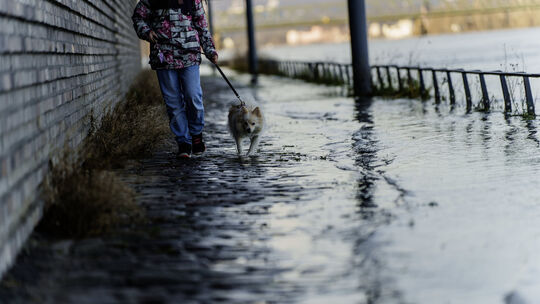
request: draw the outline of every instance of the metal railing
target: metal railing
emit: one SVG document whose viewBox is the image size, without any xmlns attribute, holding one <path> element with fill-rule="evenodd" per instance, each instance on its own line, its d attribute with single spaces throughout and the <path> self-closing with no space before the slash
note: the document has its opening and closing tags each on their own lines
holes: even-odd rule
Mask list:
<svg viewBox="0 0 540 304">
<path fill-rule="evenodd" d="M 377 81 L 372 83 L 377 83 L 379 87 L 392 87 L 392 75 L 396 76 L 399 88 L 401 89 L 404 83 L 402 74 L 405 73 L 405 78 L 409 84 L 413 79 L 413 72 L 417 74 L 417 79 L 421 93 L 426 92 L 426 72 L 430 78 L 434 93 L 435 102 L 440 102 L 442 98 L 442 93 L 443 85 L 439 80 L 439 75 L 443 74 L 445 78 L 446 88 L 449 96 L 450 104 L 456 104 L 456 98 L 454 81 L 452 75 L 459 75 L 463 86 L 467 110 L 471 110 L 473 106 L 471 87 L 471 77 L 477 77 L 481 92 L 481 98 L 480 102 L 481 108 L 486 111 L 490 110 L 492 101 L 488 89 L 486 82 L 486 76 L 493 76 L 498 77 L 500 88 L 504 102 L 504 113 L 512 113 L 512 95 L 509 89 L 508 77 L 517 77 L 522 79 L 523 90 L 525 94 L 526 110 L 528 114 L 535 115 L 535 105 L 530 82 L 530 78 L 540 78 L 540 74 L 531 74 L 520 72 L 512 72 L 492 71 L 486 72 L 478 70 L 448 69 L 425 68 L 404 66 L 383 66 L 379 65 L 371 67 L 375 72 L 377 77 Z M 386 83 L 383 77 L 387 78 Z"/>
<path fill-rule="evenodd" d="M 332 62 L 313 62 L 291 61 L 279 61 L 266 59 L 264 60 L 259 60 L 260 73 L 278 75 L 301 79 L 312 82 L 330 84 L 352 86 L 353 81 L 352 74 L 352 66 L 349 64 L 344 64 Z"/>
<path fill-rule="evenodd" d="M 412 97 L 424 97 L 431 96 L 430 91 L 434 90 L 433 99 L 438 103 L 447 98 L 452 106 L 456 103 L 457 79 L 459 78 L 464 94 L 465 104 L 468 112 L 474 108 L 488 112 L 497 99 L 491 98 L 487 83 L 486 76 L 493 76 L 500 87 L 501 99 L 504 103 L 504 113 L 512 113 L 513 91 L 509 87 L 508 78 L 517 78 L 521 80 L 519 85 L 524 93 L 524 104 L 523 111 L 530 115 L 535 115 L 535 101 L 532 93 L 531 78 L 540 78 L 540 74 L 532 74 L 521 72 L 484 71 L 476 70 L 424 68 L 411 66 L 383 65 L 376 65 L 371 67 L 372 73 L 372 82 L 375 89 L 375 95 L 392 95 L 392 93 L 404 93 L 395 95 L 404 96 L 413 91 L 418 91 L 414 94 L 408 94 Z M 260 69 L 262 73 L 277 75 L 301 79 L 312 82 L 346 86 L 351 91 L 353 82 L 352 65 L 332 62 L 275 61 L 277 60 L 260 60 Z M 470 85 L 476 80 L 479 86 L 480 100 L 475 106 Z M 448 96 L 443 96 L 444 92 Z"/>
</svg>

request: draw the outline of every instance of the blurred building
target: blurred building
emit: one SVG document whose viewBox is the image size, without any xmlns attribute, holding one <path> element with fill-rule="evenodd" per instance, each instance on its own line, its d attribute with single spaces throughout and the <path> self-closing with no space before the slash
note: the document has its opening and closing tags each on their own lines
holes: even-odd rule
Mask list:
<svg viewBox="0 0 540 304">
<path fill-rule="evenodd" d="M 507 1 L 493 0 L 366 0 L 369 22 L 369 33 L 371 38 L 385 38 L 396 39 L 419 35 L 496 29 L 539 26 L 536 16 L 540 11 L 540 0 L 511 0 Z M 338 42 L 348 39 L 347 0 L 254 0 L 258 40 L 259 45 L 320 43 L 318 42 Z M 245 0 L 211 0 L 215 13 L 215 21 L 216 37 L 223 48 L 240 48 L 246 44 L 244 6 Z"/>
</svg>

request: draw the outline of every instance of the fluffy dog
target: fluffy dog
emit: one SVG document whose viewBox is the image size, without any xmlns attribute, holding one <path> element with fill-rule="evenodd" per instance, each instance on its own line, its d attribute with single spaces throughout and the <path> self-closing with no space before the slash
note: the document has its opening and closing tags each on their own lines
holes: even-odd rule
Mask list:
<svg viewBox="0 0 540 304">
<path fill-rule="evenodd" d="M 235 140 L 237 148 L 238 155 L 242 155 L 242 140 L 245 138 L 249 138 L 251 142 L 247 156 L 252 155 L 257 149 L 264 126 L 264 118 L 259 107 L 254 108 L 243 105 L 231 105 L 228 116 L 228 123 L 230 131 Z"/>
</svg>

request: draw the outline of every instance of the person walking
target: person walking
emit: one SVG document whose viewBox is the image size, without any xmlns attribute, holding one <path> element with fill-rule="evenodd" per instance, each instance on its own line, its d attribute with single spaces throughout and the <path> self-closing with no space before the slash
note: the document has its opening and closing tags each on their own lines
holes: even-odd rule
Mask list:
<svg viewBox="0 0 540 304">
<path fill-rule="evenodd" d="M 200 75 L 199 66 L 201 62 L 201 48 L 208 59 L 217 64 L 218 57 L 212 37 L 209 31 L 202 0 L 140 0 L 135 9 L 132 19 L 137 34 L 139 38 L 150 42 L 150 67 L 156 71 L 170 121 L 170 127 L 178 144 L 178 158 L 189 158 L 194 153 L 202 153 L 207 149 L 203 140 L 204 114 L 203 95 L 200 83 Z"/>
</svg>

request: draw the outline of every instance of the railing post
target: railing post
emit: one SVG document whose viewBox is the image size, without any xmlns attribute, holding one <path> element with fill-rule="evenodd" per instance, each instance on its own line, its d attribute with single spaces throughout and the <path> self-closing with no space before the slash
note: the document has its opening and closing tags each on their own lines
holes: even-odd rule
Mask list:
<svg viewBox="0 0 540 304">
<path fill-rule="evenodd" d="M 527 105 L 527 111 L 529 115 L 535 115 L 535 110 L 534 99 L 532 93 L 529 77 L 528 76 L 524 76 L 523 78 Z"/>
<path fill-rule="evenodd" d="M 388 88 L 391 90 L 393 90 L 392 80 L 390 71 L 390 67 L 388 66 L 385 67 L 386 73 L 388 84 Z"/>
<path fill-rule="evenodd" d="M 472 98 L 469 84 L 467 74 L 464 70 L 462 73 L 462 76 L 464 88 L 466 99 L 466 107 L 467 111 L 470 111 L 472 108 Z"/>
<path fill-rule="evenodd" d="M 408 85 L 408 89 L 409 97 L 412 97 L 413 93 L 412 89 L 413 85 L 413 81 L 411 73 L 411 70 L 408 66 L 407 69 L 407 73 Z"/>
<path fill-rule="evenodd" d="M 480 82 L 482 93 L 482 101 L 484 109 L 484 110 L 488 111 L 490 108 L 490 106 L 489 93 L 488 93 L 484 74 L 480 72 L 479 75 Z"/>
<path fill-rule="evenodd" d="M 372 94 L 371 79 L 371 74 L 369 64 L 367 26 L 367 19 L 365 5 L 365 0 L 348 0 L 349 19 L 351 42 L 352 58 L 354 85 L 354 90 L 355 96 L 369 96 Z"/>
<path fill-rule="evenodd" d="M 289 64 L 290 74 L 292 78 L 295 78 L 294 67 L 294 63 L 293 61 L 289 61 Z"/>
<path fill-rule="evenodd" d="M 292 61 L 288 61 L 288 70 L 289 70 L 288 72 L 289 76 L 294 78 L 293 64 Z"/>
<path fill-rule="evenodd" d="M 511 99 L 507 83 L 506 76 L 504 75 L 500 75 L 501 89 L 502 87 L 503 96 L 505 104 L 504 108 L 504 112 L 507 113 L 511 113 L 512 109 Z"/>
<path fill-rule="evenodd" d="M 339 69 L 339 73 L 340 77 L 339 81 L 340 85 L 345 84 L 345 78 L 343 70 L 343 68 L 342 64 L 340 64 L 338 65 Z"/>
<path fill-rule="evenodd" d="M 404 89 L 401 76 L 400 71 L 400 70 L 399 66 L 394 67 L 396 68 L 397 76 L 398 80 L 398 84 L 399 92 L 400 93 L 404 91 Z"/>
<path fill-rule="evenodd" d="M 384 89 L 385 85 L 384 87 L 384 83 L 381 73 L 380 68 L 378 65 L 376 68 L 378 80 L 380 87 L 380 89 Z"/>
<path fill-rule="evenodd" d="M 424 83 L 423 70 L 420 68 L 418 68 L 419 75 L 420 91 L 421 96 L 423 99 L 426 93 L 425 82 Z"/>
<path fill-rule="evenodd" d="M 350 69 L 350 65 L 346 65 L 345 67 L 347 79 L 347 85 L 351 86 L 351 78 Z M 370 78 L 371 76 L 371 69 L 370 71 Z"/>
<path fill-rule="evenodd" d="M 447 77 L 449 90 L 450 104 L 453 105 L 454 105 L 456 100 L 455 95 L 455 93 L 450 71 L 447 71 Z"/>
<path fill-rule="evenodd" d="M 434 70 L 433 68 L 432 73 L 433 83 L 435 95 L 435 99 L 438 104 L 441 100 L 440 91 L 438 84 L 437 76 L 435 68 Z"/>
<path fill-rule="evenodd" d="M 294 79 L 294 63 L 291 61 L 289 61 L 289 73 L 290 77 L 293 77 Z"/>
</svg>

